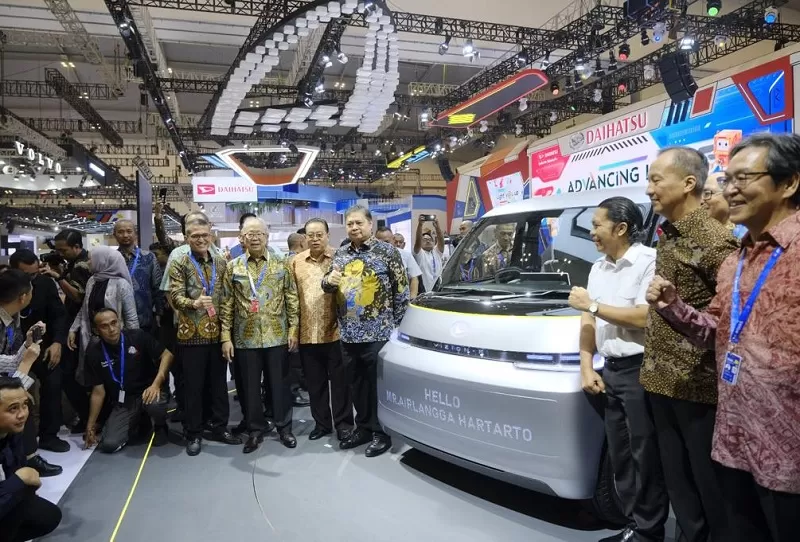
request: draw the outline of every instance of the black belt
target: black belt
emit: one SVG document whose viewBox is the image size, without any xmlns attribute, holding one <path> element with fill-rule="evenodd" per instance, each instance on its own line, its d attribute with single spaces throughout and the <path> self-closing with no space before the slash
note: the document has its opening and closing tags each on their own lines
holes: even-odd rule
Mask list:
<svg viewBox="0 0 800 542">
<path fill-rule="evenodd" d="M 643 362 L 643 354 L 638 354 L 636 355 L 612 358 L 608 357 L 605 361 L 605 368 L 613 370 L 622 370 L 641 366 Z"/>
</svg>

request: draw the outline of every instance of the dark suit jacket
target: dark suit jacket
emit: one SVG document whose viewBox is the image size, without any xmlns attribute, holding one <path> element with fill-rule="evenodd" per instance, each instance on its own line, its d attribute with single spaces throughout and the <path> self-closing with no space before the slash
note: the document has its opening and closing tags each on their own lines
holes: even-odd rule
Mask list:
<svg viewBox="0 0 800 542">
<path fill-rule="evenodd" d="M 44 322 L 48 327 L 41 346 L 43 351 L 56 341 L 66 347 L 68 329 L 72 322 L 67 322 L 67 314 L 66 309 L 59 296 L 56 283 L 51 277 L 39 275 L 33 281 L 33 295 L 30 305 L 21 312 L 21 322 L 23 335 L 38 321 Z"/>
</svg>

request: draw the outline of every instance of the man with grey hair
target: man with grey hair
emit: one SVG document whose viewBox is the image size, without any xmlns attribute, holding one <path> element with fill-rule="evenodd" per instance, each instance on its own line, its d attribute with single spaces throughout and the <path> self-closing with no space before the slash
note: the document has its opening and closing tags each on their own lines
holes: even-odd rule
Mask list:
<svg viewBox="0 0 800 542">
<path fill-rule="evenodd" d="M 153 253 L 141 249 L 137 244 L 137 229 L 133 222 L 127 219 L 120 219 L 115 222 L 113 234 L 119 246 L 119 251 L 125 259 L 132 280 L 136 305 L 140 328 L 155 333 L 155 316 L 163 313 L 165 302 L 163 292 L 159 289 L 162 281 L 162 271 Z"/>
<path fill-rule="evenodd" d="M 678 523 L 688 542 L 723 541 L 728 522 L 724 501 L 712 462 L 711 453 L 717 398 L 717 374 L 713 351 L 691 345 L 651 306 L 645 336 L 645 352 L 640 377 L 652 410 L 667 490 Z M 738 248 L 738 243 L 730 231 L 701 208 L 700 200 L 710 165 L 702 153 L 687 146 L 663 149 L 649 168 L 647 192 L 655 212 L 665 218 L 657 247 L 655 274 L 673 283 L 685 303 L 699 310 L 706 309 L 716 293 L 717 270 L 727 256 Z"/>
<path fill-rule="evenodd" d="M 462 220 L 459 226 L 459 234 L 453 237 L 452 242 L 453 249 L 454 247 L 455 249 L 458 245 L 466 236 L 471 230 L 474 224 L 471 220 Z"/>
</svg>

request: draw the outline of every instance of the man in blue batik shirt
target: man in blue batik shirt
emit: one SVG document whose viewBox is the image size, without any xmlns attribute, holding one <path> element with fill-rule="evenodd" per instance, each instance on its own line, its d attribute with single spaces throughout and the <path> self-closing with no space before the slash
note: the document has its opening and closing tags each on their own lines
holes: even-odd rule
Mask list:
<svg viewBox="0 0 800 542">
<path fill-rule="evenodd" d="M 123 219 L 117 221 L 114 226 L 114 236 L 119 245 L 119 251 L 125 258 L 132 280 L 139 324 L 140 328 L 149 331 L 155 331 L 155 316 L 163 314 L 165 299 L 160 287 L 163 272 L 154 254 L 143 250 L 136 245 L 137 235 L 136 226 L 129 220 Z"/>
</svg>

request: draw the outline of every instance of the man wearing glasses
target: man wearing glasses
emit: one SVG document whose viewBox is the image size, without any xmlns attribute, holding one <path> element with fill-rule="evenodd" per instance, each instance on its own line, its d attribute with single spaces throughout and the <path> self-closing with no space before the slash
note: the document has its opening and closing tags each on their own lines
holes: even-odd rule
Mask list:
<svg viewBox="0 0 800 542">
<path fill-rule="evenodd" d="M 725 176 L 717 177 L 707 184 L 702 193 L 701 202 L 701 206 L 708 212 L 710 216 L 724 225 L 730 230 L 737 239 L 742 239 L 747 232 L 747 228 L 741 224 L 734 224 L 730 219 L 730 208 L 728 202 L 724 196 L 722 187 L 725 183 Z"/>
<path fill-rule="evenodd" d="M 713 351 L 691 345 L 651 306 L 645 333 L 645 350 L 640 380 L 650 399 L 667 490 L 679 525 L 687 542 L 724 541 L 728 520 L 711 455 L 711 448 L 717 404 L 717 375 Z M 700 199 L 708 177 L 709 165 L 705 155 L 687 146 L 663 149 L 650 167 L 647 190 L 654 211 L 665 218 L 657 247 L 656 274 L 673 283 L 687 304 L 699 310 L 705 309 L 715 295 L 717 272 L 724 259 L 738 248 L 738 242 L 724 225 L 713 219 L 700 206 Z"/>
<path fill-rule="evenodd" d="M 261 394 L 262 375 L 268 389 L 267 396 L 271 403 L 273 419 L 281 441 L 288 448 L 296 448 L 296 439 L 292 433 L 292 396 L 289 383 L 289 351 L 296 351 L 298 343 L 298 300 L 295 282 L 285 259 L 273 257 L 267 250 L 267 226 L 260 218 L 250 218 L 244 224 L 242 235 L 246 242 L 246 253 L 228 263 L 224 279 L 225 298 L 221 306 L 222 336 L 222 356 L 230 362 L 233 358 L 235 349 L 243 389 L 239 390 L 248 438 L 243 449 L 244 453 L 251 453 L 257 450 L 268 427 Z"/>
</svg>

